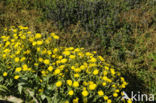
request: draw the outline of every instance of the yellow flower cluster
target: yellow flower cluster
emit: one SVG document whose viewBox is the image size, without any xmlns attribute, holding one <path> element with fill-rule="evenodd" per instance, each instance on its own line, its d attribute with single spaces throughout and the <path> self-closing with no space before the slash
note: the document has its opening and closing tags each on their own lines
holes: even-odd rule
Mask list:
<svg viewBox="0 0 156 103">
<path fill-rule="evenodd" d="M 3 77 L 7 79 L 13 79 L 17 83 L 24 82 L 29 85 L 25 88 L 30 88 L 38 94 L 43 93 L 47 94 L 47 90 L 50 97 L 54 96 L 55 93 L 63 99 L 66 103 L 69 102 L 77 103 L 81 101 L 90 103 L 93 98 L 96 102 L 101 101 L 105 102 L 110 103 L 114 100 L 121 97 L 120 93 L 122 92 L 122 89 L 126 87 L 127 83 L 123 77 L 121 77 L 120 73 L 114 69 L 114 67 L 106 63 L 103 57 L 96 54 L 96 51 L 90 52 L 86 52 L 84 48 L 64 47 L 58 47 L 58 42 L 59 36 L 54 33 L 48 34 L 35 33 L 28 31 L 28 27 L 19 26 L 18 28 L 12 27 L 9 29 L 5 30 L 5 34 L 0 37 L 0 54 L 1 62 L 0 67 L 0 71 Z M 18 84 L 13 84 L 16 85 Z"/>
</svg>

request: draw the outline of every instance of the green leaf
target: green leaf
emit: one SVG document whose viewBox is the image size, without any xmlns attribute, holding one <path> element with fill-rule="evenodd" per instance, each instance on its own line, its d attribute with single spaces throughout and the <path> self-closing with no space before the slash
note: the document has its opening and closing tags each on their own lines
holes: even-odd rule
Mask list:
<svg viewBox="0 0 156 103">
<path fill-rule="evenodd" d="M 52 101 L 51 97 L 46 96 L 46 100 L 47 98 L 48 103 L 52 103 Z"/>
<path fill-rule="evenodd" d="M 59 103 L 59 100 L 57 94 L 55 94 L 52 98 L 52 103 Z"/>
<path fill-rule="evenodd" d="M 23 85 L 26 83 L 18 83 L 18 90 L 20 94 L 22 93 Z"/>
<path fill-rule="evenodd" d="M 8 92 L 9 91 L 7 87 L 3 85 L 0 85 L 0 93 L 3 92 Z"/>
<path fill-rule="evenodd" d="M 43 94 L 41 96 L 42 101 L 43 100 L 47 97 Z"/>
<path fill-rule="evenodd" d="M 0 82 L 4 80 L 4 78 L 2 77 L 0 77 Z"/>
<path fill-rule="evenodd" d="M 56 90 L 56 86 L 54 85 L 49 85 L 47 86 L 48 90 L 53 90 L 51 91 Z"/>
</svg>

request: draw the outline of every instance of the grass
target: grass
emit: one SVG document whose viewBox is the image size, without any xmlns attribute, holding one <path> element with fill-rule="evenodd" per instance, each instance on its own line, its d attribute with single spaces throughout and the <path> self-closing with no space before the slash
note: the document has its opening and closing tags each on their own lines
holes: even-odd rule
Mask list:
<svg viewBox="0 0 156 103">
<path fill-rule="evenodd" d="M 84 47 L 89 50 L 96 50 L 99 54 L 104 55 L 106 60 L 120 69 L 125 77 L 129 83 L 128 87 L 126 91 L 130 94 L 130 91 L 141 91 L 148 94 L 156 94 L 156 71 L 155 73 L 156 63 L 155 65 L 156 60 L 155 56 L 156 50 L 156 37 L 155 33 L 156 28 L 154 6 L 156 2 L 149 0 L 132 0 L 125 3 L 120 0 L 120 2 L 110 2 L 106 0 L 108 13 L 107 11 L 105 15 L 109 15 L 105 21 L 97 21 L 100 20 L 104 20 L 103 17 L 100 17 L 103 13 L 95 14 L 96 10 L 102 10 L 100 9 L 90 8 L 90 6 L 85 6 L 81 1 L 74 5 L 78 6 L 82 3 L 83 8 L 79 8 L 81 17 L 78 17 L 77 15 L 78 11 L 70 3 L 74 2 L 75 0 L 70 1 L 68 6 L 63 9 L 61 7 L 57 8 L 54 1 L 53 4 L 49 5 L 50 0 L 46 0 L 46 2 L 33 0 L 28 0 L 28 2 L 25 0 L 18 2 L 15 0 L 2 0 L 0 3 L 0 28 L 11 26 L 9 25 L 25 25 L 39 32 L 55 32 L 61 36 L 60 45 L 73 46 L 80 46 Z M 110 6 L 116 4 L 116 7 L 120 6 L 120 10 Z M 89 12 L 89 15 L 91 11 L 91 17 L 84 18 Z M 103 7 L 103 5 L 97 4 L 97 7 Z M 62 0 L 58 6 L 64 3 Z M 92 2 L 90 5 L 96 6 Z M 71 12 L 75 16 L 69 15 Z M 100 15 L 97 19 L 95 15 Z M 116 9 L 117 15 L 114 14 Z M 66 10 L 64 11 L 58 11 L 60 10 Z M 72 11 L 67 11 L 70 9 Z M 51 5 L 55 5 L 52 7 Z M 92 11 L 95 10 L 95 12 Z"/>
</svg>

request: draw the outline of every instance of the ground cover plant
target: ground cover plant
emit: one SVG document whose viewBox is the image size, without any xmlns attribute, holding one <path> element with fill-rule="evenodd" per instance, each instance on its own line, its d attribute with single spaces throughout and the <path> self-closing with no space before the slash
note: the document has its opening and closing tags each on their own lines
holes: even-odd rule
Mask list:
<svg viewBox="0 0 156 103">
<path fill-rule="evenodd" d="M 8 94 L 14 92 L 14 95 L 22 95 L 25 101 L 33 99 L 36 101 L 41 102 L 46 101 L 54 103 L 58 103 L 59 102 L 64 103 L 72 102 L 76 103 L 81 102 L 96 102 L 94 103 L 101 102 L 106 102 L 108 103 L 121 101 L 122 90 L 126 87 L 127 83 L 123 77 L 121 77 L 121 73 L 115 70 L 114 67 L 106 63 L 102 56 L 97 56 L 96 51 L 90 52 L 85 51 L 84 48 L 64 47 L 59 47 L 56 40 L 60 38 L 54 33 L 43 35 L 39 33 L 35 33 L 27 30 L 28 27 L 19 26 L 17 29 L 13 26 L 9 29 L 5 28 L 4 33 L 1 37 L 0 51 L 1 62 L 0 60 L 1 74 L 1 83 L 6 90 L 0 92 L 3 93 L 8 92 Z"/>
</svg>

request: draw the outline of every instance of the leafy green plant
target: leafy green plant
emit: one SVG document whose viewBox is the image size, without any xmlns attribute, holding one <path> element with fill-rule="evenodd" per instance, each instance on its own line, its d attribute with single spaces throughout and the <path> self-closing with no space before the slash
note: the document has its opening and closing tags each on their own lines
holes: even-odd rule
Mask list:
<svg viewBox="0 0 156 103">
<path fill-rule="evenodd" d="M 1 57 L 0 64 L 0 71 L 1 75 L 0 78 L 4 78 L 0 82 L 3 88 L 9 88 L 10 93 L 13 95 L 18 96 L 22 98 L 26 101 L 32 100 L 37 102 L 41 102 L 46 101 L 50 103 L 56 103 L 61 102 L 65 103 L 72 102 L 76 103 L 81 102 L 87 103 L 88 102 L 97 103 L 97 102 L 101 103 L 105 102 L 110 103 L 113 101 L 121 101 L 122 91 L 126 86 L 128 84 L 118 71 L 112 66 L 106 63 L 103 57 L 96 54 L 96 51 L 91 52 L 87 52 L 84 48 L 64 47 L 59 47 L 58 42 L 59 37 L 55 33 L 47 34 L 43 34 L 37 33 L 30 31 L 28 31 L 28 27 L 18 26 L 18 29 L 13 26 L 9 29 L 5 28 L 4 33 L 0 39 L 1 43 L 0 44 L 0 59 Z M 131 100 L 128 101 L 131 102 Z"/>
</svg>

